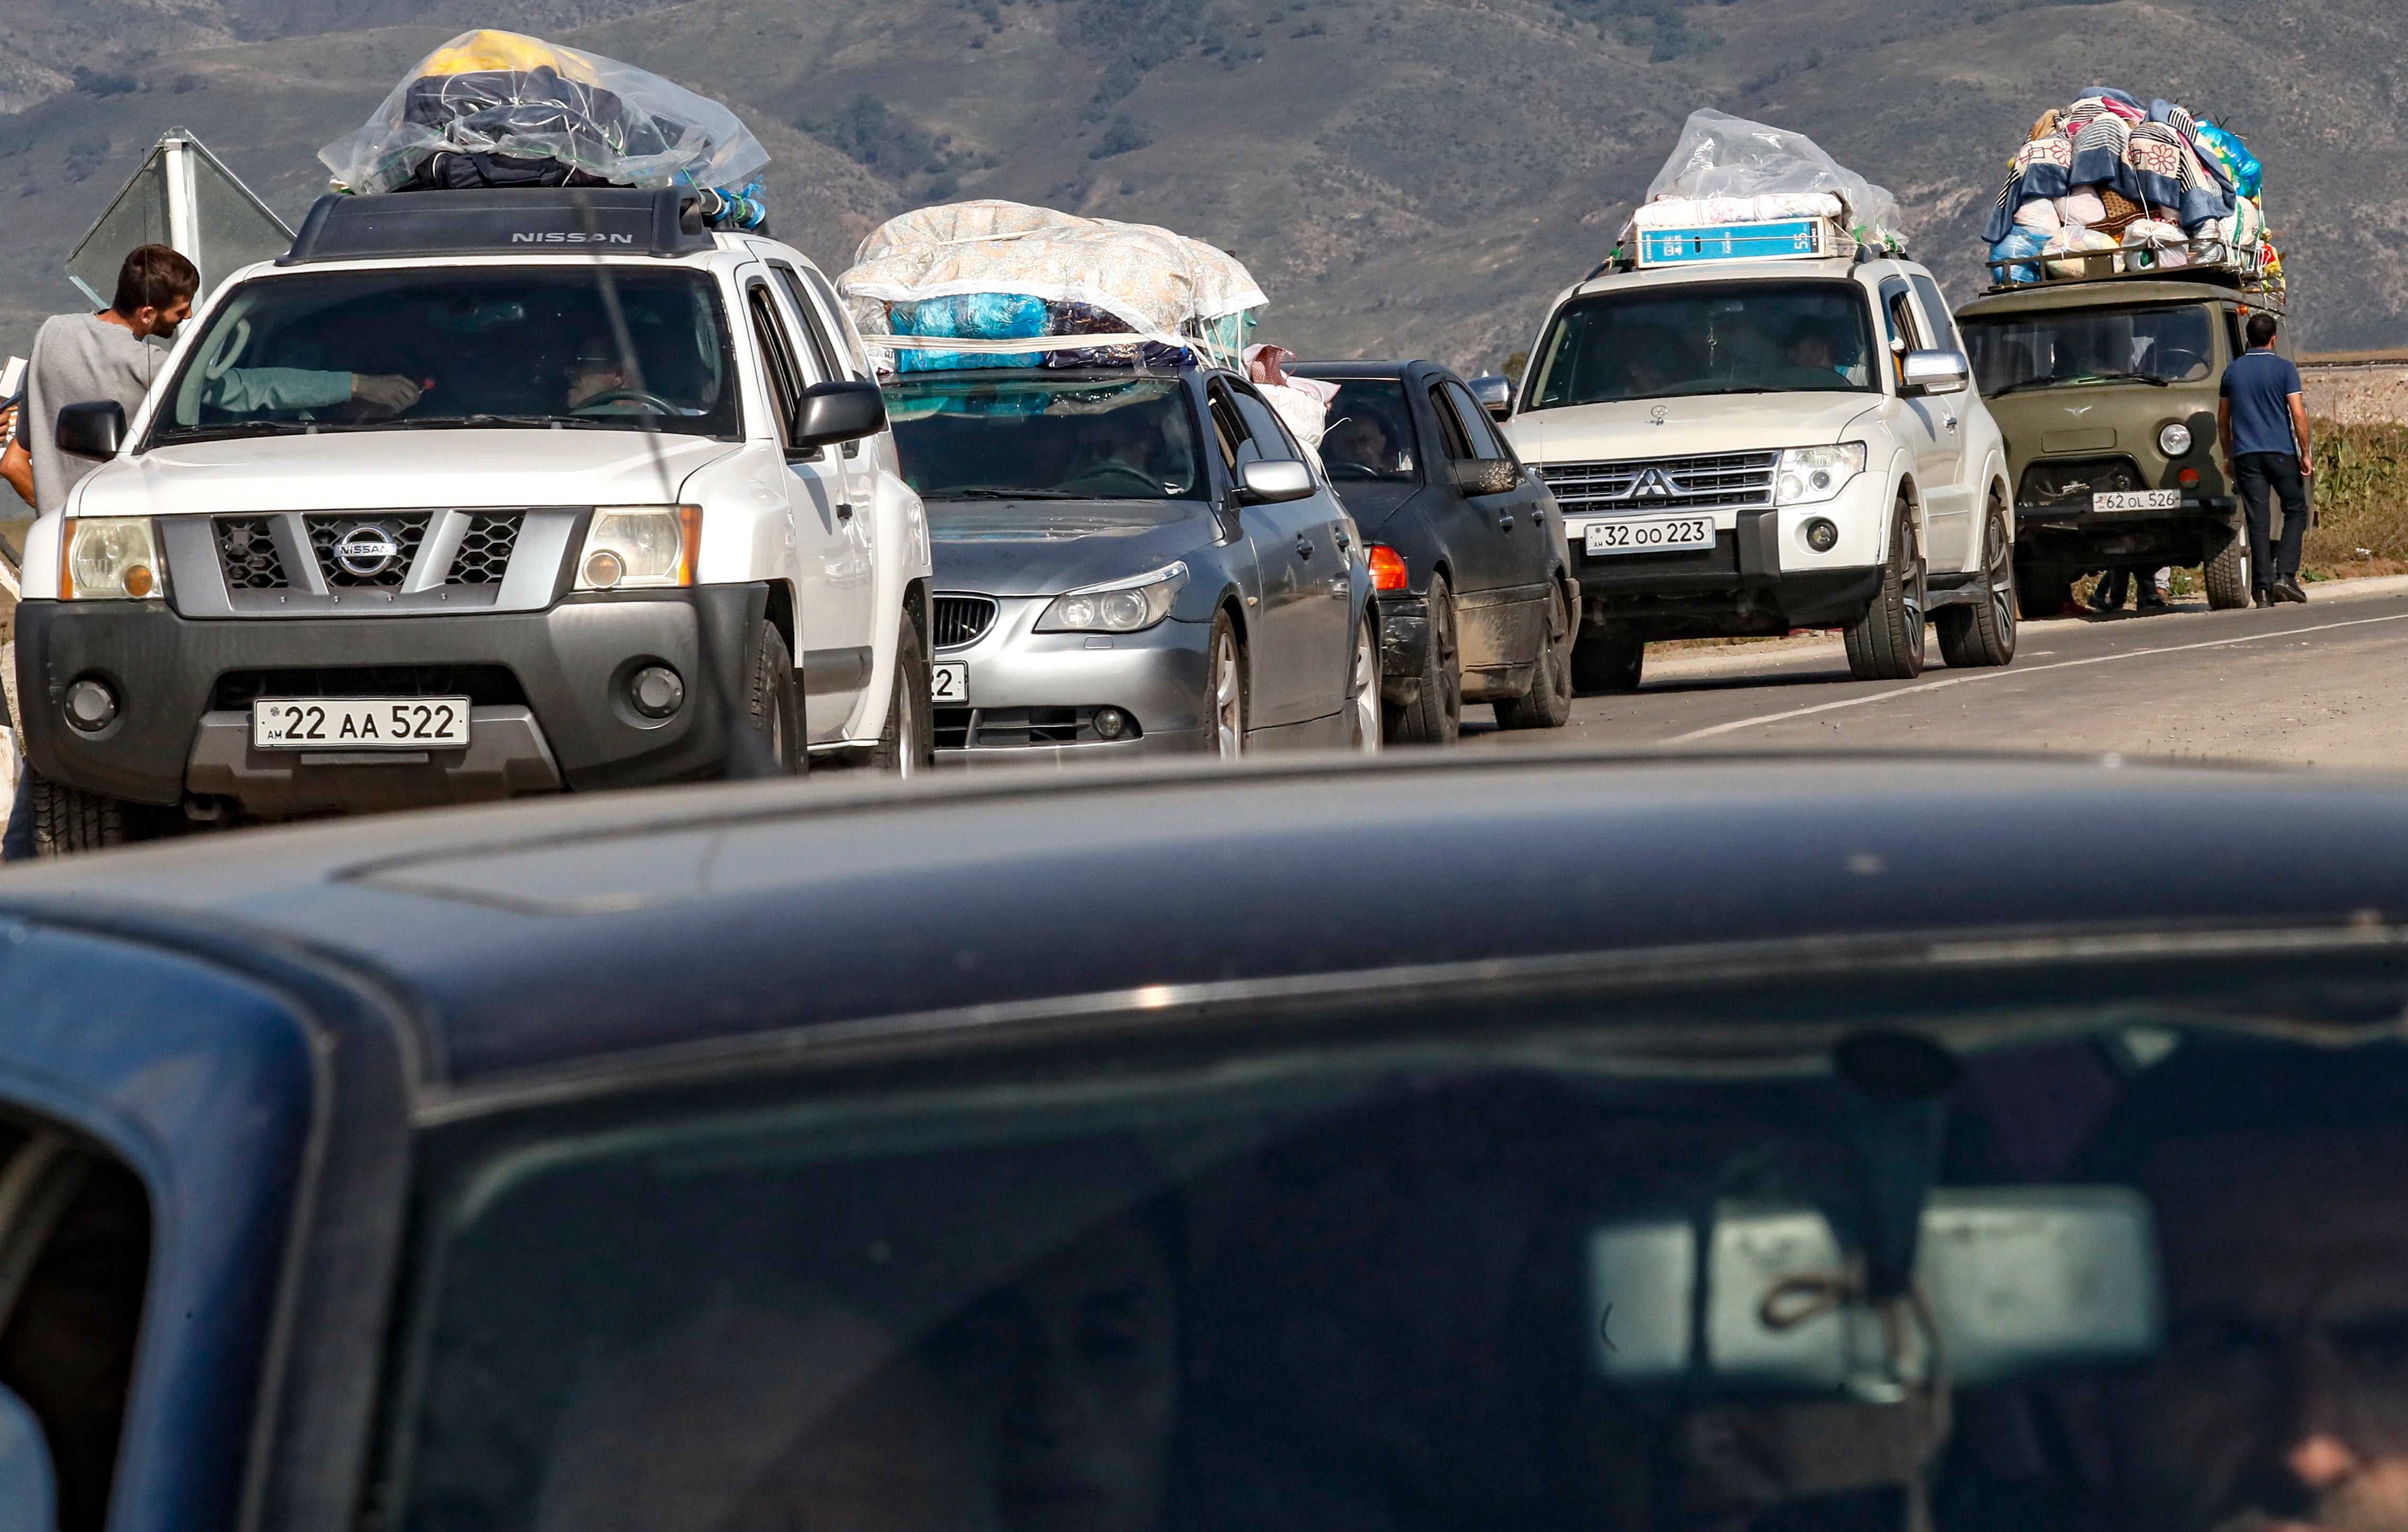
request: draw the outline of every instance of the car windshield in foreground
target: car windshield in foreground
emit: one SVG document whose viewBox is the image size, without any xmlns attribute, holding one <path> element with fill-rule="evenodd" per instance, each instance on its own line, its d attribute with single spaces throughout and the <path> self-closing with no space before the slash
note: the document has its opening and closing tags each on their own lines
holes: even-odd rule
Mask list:
<svg viewBox="0 0 2408 1532">
<path fill-rule="evenodd" d="M 595 266 L 590 265 L 294 273 L 246 282 L 211 314 L 168 385 L 150 438 L 152 444 L 344 429 L 649 429 L 726 438 L 739 434 L 738 392 L 723 309 L 714 285 L 705 273 L 611 267 L 609 274 L 627 336 L 624 352 Z"/>
<path fill-rule="evenodd" d="M 2293 1524 L 2399 1526 L 2408 1451 L 2408 1047 L 2302 1045 L 2148 1025 L 2150 990 L 2084 978 L 2102 995 L 2095 1019 L 2007 996 L 1955 1032 L 1931 986 L 1898 1002 L 1899 1030 L 1828 996 L 1778 1020 L 1668 1007 L 1647 1037 L 1713 1036 L 1683 1060 L 1570 1006 L 1485 1002 L 1476 1021 L 1385 1011 L 1369 1035 L 1269 1025 L 1209 1049 L 1194 1021 L 1166 1024 L 1159 1055 L 1124 1036 L 1081 1054 L 902 1084 L 684 1095 L 669 1105 L 463 1128 L 437 1141 L 402 1382 L 389 1512 L 405 1532 L 761 1532 L 858 1526 L 909 1532 L 1213 1532 L 2080 1527 L 2183 1532 Z"/>
<path fill-rule="evenodd" d="M 1556 315 L 1537 355 L 1535 380 L 1526 408 L 1537 408 L 1654 398 L 1782 392 L 1877 392 L 1880 384 L 1868 361 L 1875 352 L 1866 296 L 1855 283 L 1841 279 L 1715 283 L 1601 294 L 1573 300 Z"/>
<path fill-rule="evenodd" d="M 2121 382 L 2165 385 L 2208 379 L 2214 365 L 2213 310 L 2204 304 L 2133 308 L 2069 308 L 1967 319 L 1961 322 L 1978 388 L 1986 398 L 2028 389 Z"/>
<path fill-rule="evenodd" d="M 1201 497 L 1206 492 L 1185 387 L 1175 379 L 1156 378 L 980 380 L 973 373 L 910 376 L 887 384 L 887 401 L 905 480 L 931 499 L 1007 499 L 1152 500 Z"/>
<path fill-rule="evenodd" d="M 1338 481 L 1417 480 L 1416 437 L 1404 389 L 1400 380 L 1381 379 L 1335 379 L 1339 392 L 1326 409 L 1326 427 L 1318 450 L 1331 479 Z"/>
</svg>

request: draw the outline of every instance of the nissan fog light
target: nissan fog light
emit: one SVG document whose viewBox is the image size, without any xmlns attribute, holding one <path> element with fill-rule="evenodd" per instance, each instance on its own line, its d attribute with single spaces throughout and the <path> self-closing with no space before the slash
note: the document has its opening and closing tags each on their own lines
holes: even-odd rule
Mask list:
<svg viewBox="0 0 2408 1532">
<path fill-rule="evenodd" d="M 1188 580 L 1184 563 L 1175 563 L 1132 580 L 1069 593 L 1056 598 L 1045 609 L 1034 627 L 1035 632 L 1134 633 L 1153 626 L 1168 616 L 1175 597 Z"/>
<path fill-rule="evenodd" d="M 699 545 L 700 508 L 693 506 L 596 508 L 578 565 L 577 589 L 594 591 L 691 586 L 694 582 Z"/>
<path fill-rule="evenodd" d="M 1833 499 L 1864 466 L 1868 449 L 1859 441 L 1828 446 L 1787 449 L 1781 453 L 1775 474 L 1775 500 L 1778 505 L 1787 506 L 1821 503 Z"/>
<path fill-rule="evenodd" d="M 159 565 L 151 523 L 148 518 L 80 518 L 68 520 L 63 527 L 60 597 L 64 600 L 140 599 L 160 594 Z"/>
</svg>

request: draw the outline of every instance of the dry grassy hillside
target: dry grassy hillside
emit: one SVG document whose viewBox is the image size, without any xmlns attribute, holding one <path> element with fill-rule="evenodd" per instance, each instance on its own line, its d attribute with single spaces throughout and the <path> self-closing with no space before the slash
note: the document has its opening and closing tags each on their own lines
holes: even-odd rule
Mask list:
<svg viewBox="0 0 2408 1532">
<path fill-rule="evenodd" d="M 833 267 L 878 218 L 926 200 L 985 193 L 1175 225 L 1241 253 L 1274 299 L 1269 328 L 1301 351 L 1340 354 L 1409 351 L 1485 366 L 1525 342 L 1549 294 L 1595 262 L 1690 108 L 1704 104 L 1799 127 L 1901 195 L 1921 253 L 1963 294 L 1977 276 L 1971 236 L 2008 152 L 2037 108 L 2102 80 L 2230 117 L 2270 165 L 2269 206 L 2290 255 L 2302 347 L 2364 347 L 2408 342 L 2400 208 L 2383 172 L 2408 110 L 2394 62 L 2408 50 L 2408 9 L 2387 0 L 2031 5 L 2026 0 L 105 0 L 85 9 L 0 0 L 0 351 L 22 348 L 35 319 L 70 300 L 57 263 L 161 128 L 185 123 L 294 220 L 323 179 L 313 150 L 357 122 L 410 62 L 448 33 L 480 21 L 517 25 L 648 64 L 737 107 L 779 157 L 770 179 L 781 231 Z"/>
</svg>

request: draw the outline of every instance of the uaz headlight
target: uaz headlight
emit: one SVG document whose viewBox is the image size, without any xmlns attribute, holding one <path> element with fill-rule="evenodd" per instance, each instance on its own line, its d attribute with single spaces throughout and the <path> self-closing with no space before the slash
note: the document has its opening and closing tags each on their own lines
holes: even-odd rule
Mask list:
<svg viewBox="0 0 2408 1532">
<path fill-rule="evenodd" d="M 1776 504 L 1786 506 L 1820 503 L 1834 498 L 1864 466 L 1868 449 L 1859 441 L 1828 446 L 1787 449 L 1781 453 L 1776 472 Z"/>
<path fill-rule="evenodd" d="M 78 518 L 65 521 L 62 530 L 61 599 L 138 599 L 160 594 L 159 562 L 150 521 L 145 518 Z"/>
<path fill-rule="evenodd" d="M 1051 602 L 1034 625 L 1037 632 L 1134 633 L 1161 623 L 1188 577 L 1184 563 L 1175 563 L 1134 580 L 1068 593 Z"/>
<path fill-rule="evenodd" d="M 2186 423 L 2174 422 L 2163 426 L 2157 436 L 2157 442 L 2164 456 L 2170 459 L 2182 457 L 2189 451 L 2193 439 L 2191 431 Z"/>
<path fill-rule="evenodd" d="M 578 590 L 677 587 L 693 585 L 698 551 L 701 509 L 693 506 L 640 507 L 596 507 L 578 566 Z"/>
</svg>

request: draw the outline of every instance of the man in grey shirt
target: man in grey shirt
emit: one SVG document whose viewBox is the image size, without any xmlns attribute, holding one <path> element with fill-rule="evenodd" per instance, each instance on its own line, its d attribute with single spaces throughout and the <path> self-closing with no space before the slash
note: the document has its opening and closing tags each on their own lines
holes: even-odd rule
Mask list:
<svg viewBox="0 0 2408 1532">
<path fill-rule="evenodd" d="M 62 453 L 54 444 L 58 410 L 69 404 L 114 400 L 132 417 L 170 353 L 149 340 L 169 341 L 190 312 L 199 276 L 190 261 L 168 246 L 148 244 L 130 252 L 122 265 L 111 307 L 98 313 L 60 314 L 46 321 L 37 336 L 28 372 L 23 428 L 0 457 L 0 475 L 41 515 L 60 510 L 74 484 L 99 465 L 98 461 Z M 416 402 L 421 389 L 407 379 L 281 368 L 231 369 L 210 383 L 211 402 L 240 408 L 331 407 L 358 400 L 384 412 L 397 412 Z"/>
</svg>

